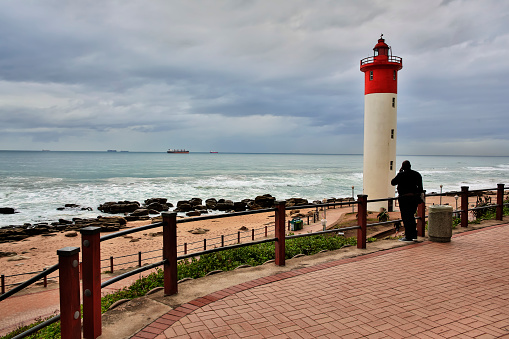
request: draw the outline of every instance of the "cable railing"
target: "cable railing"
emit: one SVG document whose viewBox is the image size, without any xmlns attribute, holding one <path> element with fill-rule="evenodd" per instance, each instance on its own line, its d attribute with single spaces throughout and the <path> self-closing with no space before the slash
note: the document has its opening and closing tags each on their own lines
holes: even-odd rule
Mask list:
<svg viewBox="0 0 509 339">
<path fill-rule="evenodd" d="M 79 247 L 68 247 L 58 250 L 59 263 L 0 296 L 0 301 L 25 288 L 54 271 L 59 270 L 61 314 L 47 321 L 44 326 L 38 324 L 38 329 L 48 325 L 48 322 L 61 321 L 61 335 L 62 339 L 73 338 L 81 338 L 81 328 L 86 338 L 96 338 L 101 335 L 101 289 L 125 278 L 163 265 L 164 294 L 168 296 L 176 294 L 178 290 L 177 271 L 178 261 L 188 258 L 231 249 L 271 242 L 275 242 L 275 266 L 285 266 L 285 240 L 290 239 L 353 230 L 357 230 L 357 248 L 366 249 L 367 227 L 393 223 L 397 220 L 367 224 L 367 202 L 387 201 L 392 202 L 395 198 L 367 200 L 367 195 L 358 195 L 358 199 L 353 203 L 357 205 L 357 225 L 318 232 L 286 235 L 285 211 L 297 209 L 352 205 L 352 202 L 322 204 L 286 207 L 284 202 L 278 202 L 275 208 L 253 211 L 239 212 L 177 220 L 176 213 L 164 213 L 162 222 L 121 231 L 100 237 L 100 227 L 85 227 L 80 230 L 82 238 L 82 265 L 83 315 L 80 311 Z M 178 255 L 176 229 L 178 223 L 182 223 L 260 213 L 274 212 L 274 236 L 263 239 L 206 249 L 206 240 L 202 251 Z M 129 234 L 163 226 L 163 237 L 162 260 L 135 269 L 101 283 L 100 278 L 101 271 L 100 242 Z M 461 214 L 460 227 L 468 227 L 468 212 L 480 209 L 477 207 L 469 208 L 469 195 L 491 190 L 496 190 L 496 203 L 482 208 L 496 208 L 496 220 L 503 220 L 503 207 L 509 204 L 504 202 L 504 184 L 499 184 L 496 189 L 474 190 L 470 192 L 466 186 L 456 193 L 461 197 L 461 209 L 455 211 Z M 426 213 L 425 202 L 420 202 L 417 211 L 417 231 L 419 236 L 424 236 Z M 22 338 L 32 333 L 30 329 L 14 338 Z M 437 196 L 436 193 L 428 196 Z"/>
<path fill-rule="evenodd" d="M 375 62 L 375 58 L 379 57 L 381 56 L 371 56 L 364 58 L 360 61 L 361 65 L 361 66 L 366 64 Z M 391 62 L 396 63 L 402 64 L 402 59 L 401 57 L 389 55 L 388 57 L 387 55 L 387 61 Z"/>
</svg>

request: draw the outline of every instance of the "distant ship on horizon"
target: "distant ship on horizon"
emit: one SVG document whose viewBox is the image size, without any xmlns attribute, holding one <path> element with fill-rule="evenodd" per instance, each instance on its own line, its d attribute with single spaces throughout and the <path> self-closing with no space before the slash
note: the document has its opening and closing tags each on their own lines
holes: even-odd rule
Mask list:
<svg viewBox="0 0 509 339">
<path fill-rule="evenodd" d="M 171 153 L 184 154 L 188 154 L 189 152 L 188 150 L 182 149 L 168 149 L 167 153 Z"/>
<path fill-rule="evenodd" d="M 218 153 L 218 151 L 210 151 L 210 153 Z"/>
</svg>

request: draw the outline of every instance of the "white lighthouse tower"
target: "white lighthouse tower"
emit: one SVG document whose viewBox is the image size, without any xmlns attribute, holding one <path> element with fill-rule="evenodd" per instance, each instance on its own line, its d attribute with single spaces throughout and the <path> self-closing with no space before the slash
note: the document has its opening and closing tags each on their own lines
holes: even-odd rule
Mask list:
<svg viewBox="0 0 509 339">
<path fill-rule="evenodd" d="M 402 58 L 392 55 L 391 47 L 386 44 L 382 34 L 378 42 L 373 49 L 373 55 L 360 61 L 360 69 L 365 75 L 365 100 L 364 125 L 363 185 L 363 193 L 368 195 L 368 200 L 381 199 L 394 196 L 395 191 L 390 182 L 396 173 L 396 139 L 397 117 L 397 87 L 398 71 L 402 69 Z M 381 207 L 388 207 L 386 202 L 373 202 L 368 205 L 369 210 L 377 211 Z"/>
</svg>

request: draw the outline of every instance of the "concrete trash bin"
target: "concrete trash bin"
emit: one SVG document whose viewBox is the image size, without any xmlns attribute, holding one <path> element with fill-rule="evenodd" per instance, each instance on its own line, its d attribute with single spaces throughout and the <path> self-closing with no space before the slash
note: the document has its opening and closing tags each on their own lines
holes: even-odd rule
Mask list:
<svg viewBox="0 0 509 339">
<path fill-rule="evenodd" d="M 431 241 L 444 243 L 445 242 L 450 242 L 452 235 L 452 220 L 453 210 L 452 206 L 444 205 L 433 205 L 429 206 L 428 221 L 428 236 Z"/>
</svg>

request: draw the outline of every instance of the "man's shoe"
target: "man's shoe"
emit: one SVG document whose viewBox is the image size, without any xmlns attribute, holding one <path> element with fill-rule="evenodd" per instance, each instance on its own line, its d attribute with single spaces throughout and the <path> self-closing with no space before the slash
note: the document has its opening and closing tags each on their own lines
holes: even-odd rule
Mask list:
<svg viewBox="0 0 509 339">
<path fill-rule="evenodd" d="M 401 238 L 400 240 L 399 238 L 399 241 L 406 242 L 413 242 L 413 240 L 405 238 Z"/>
</svg>

